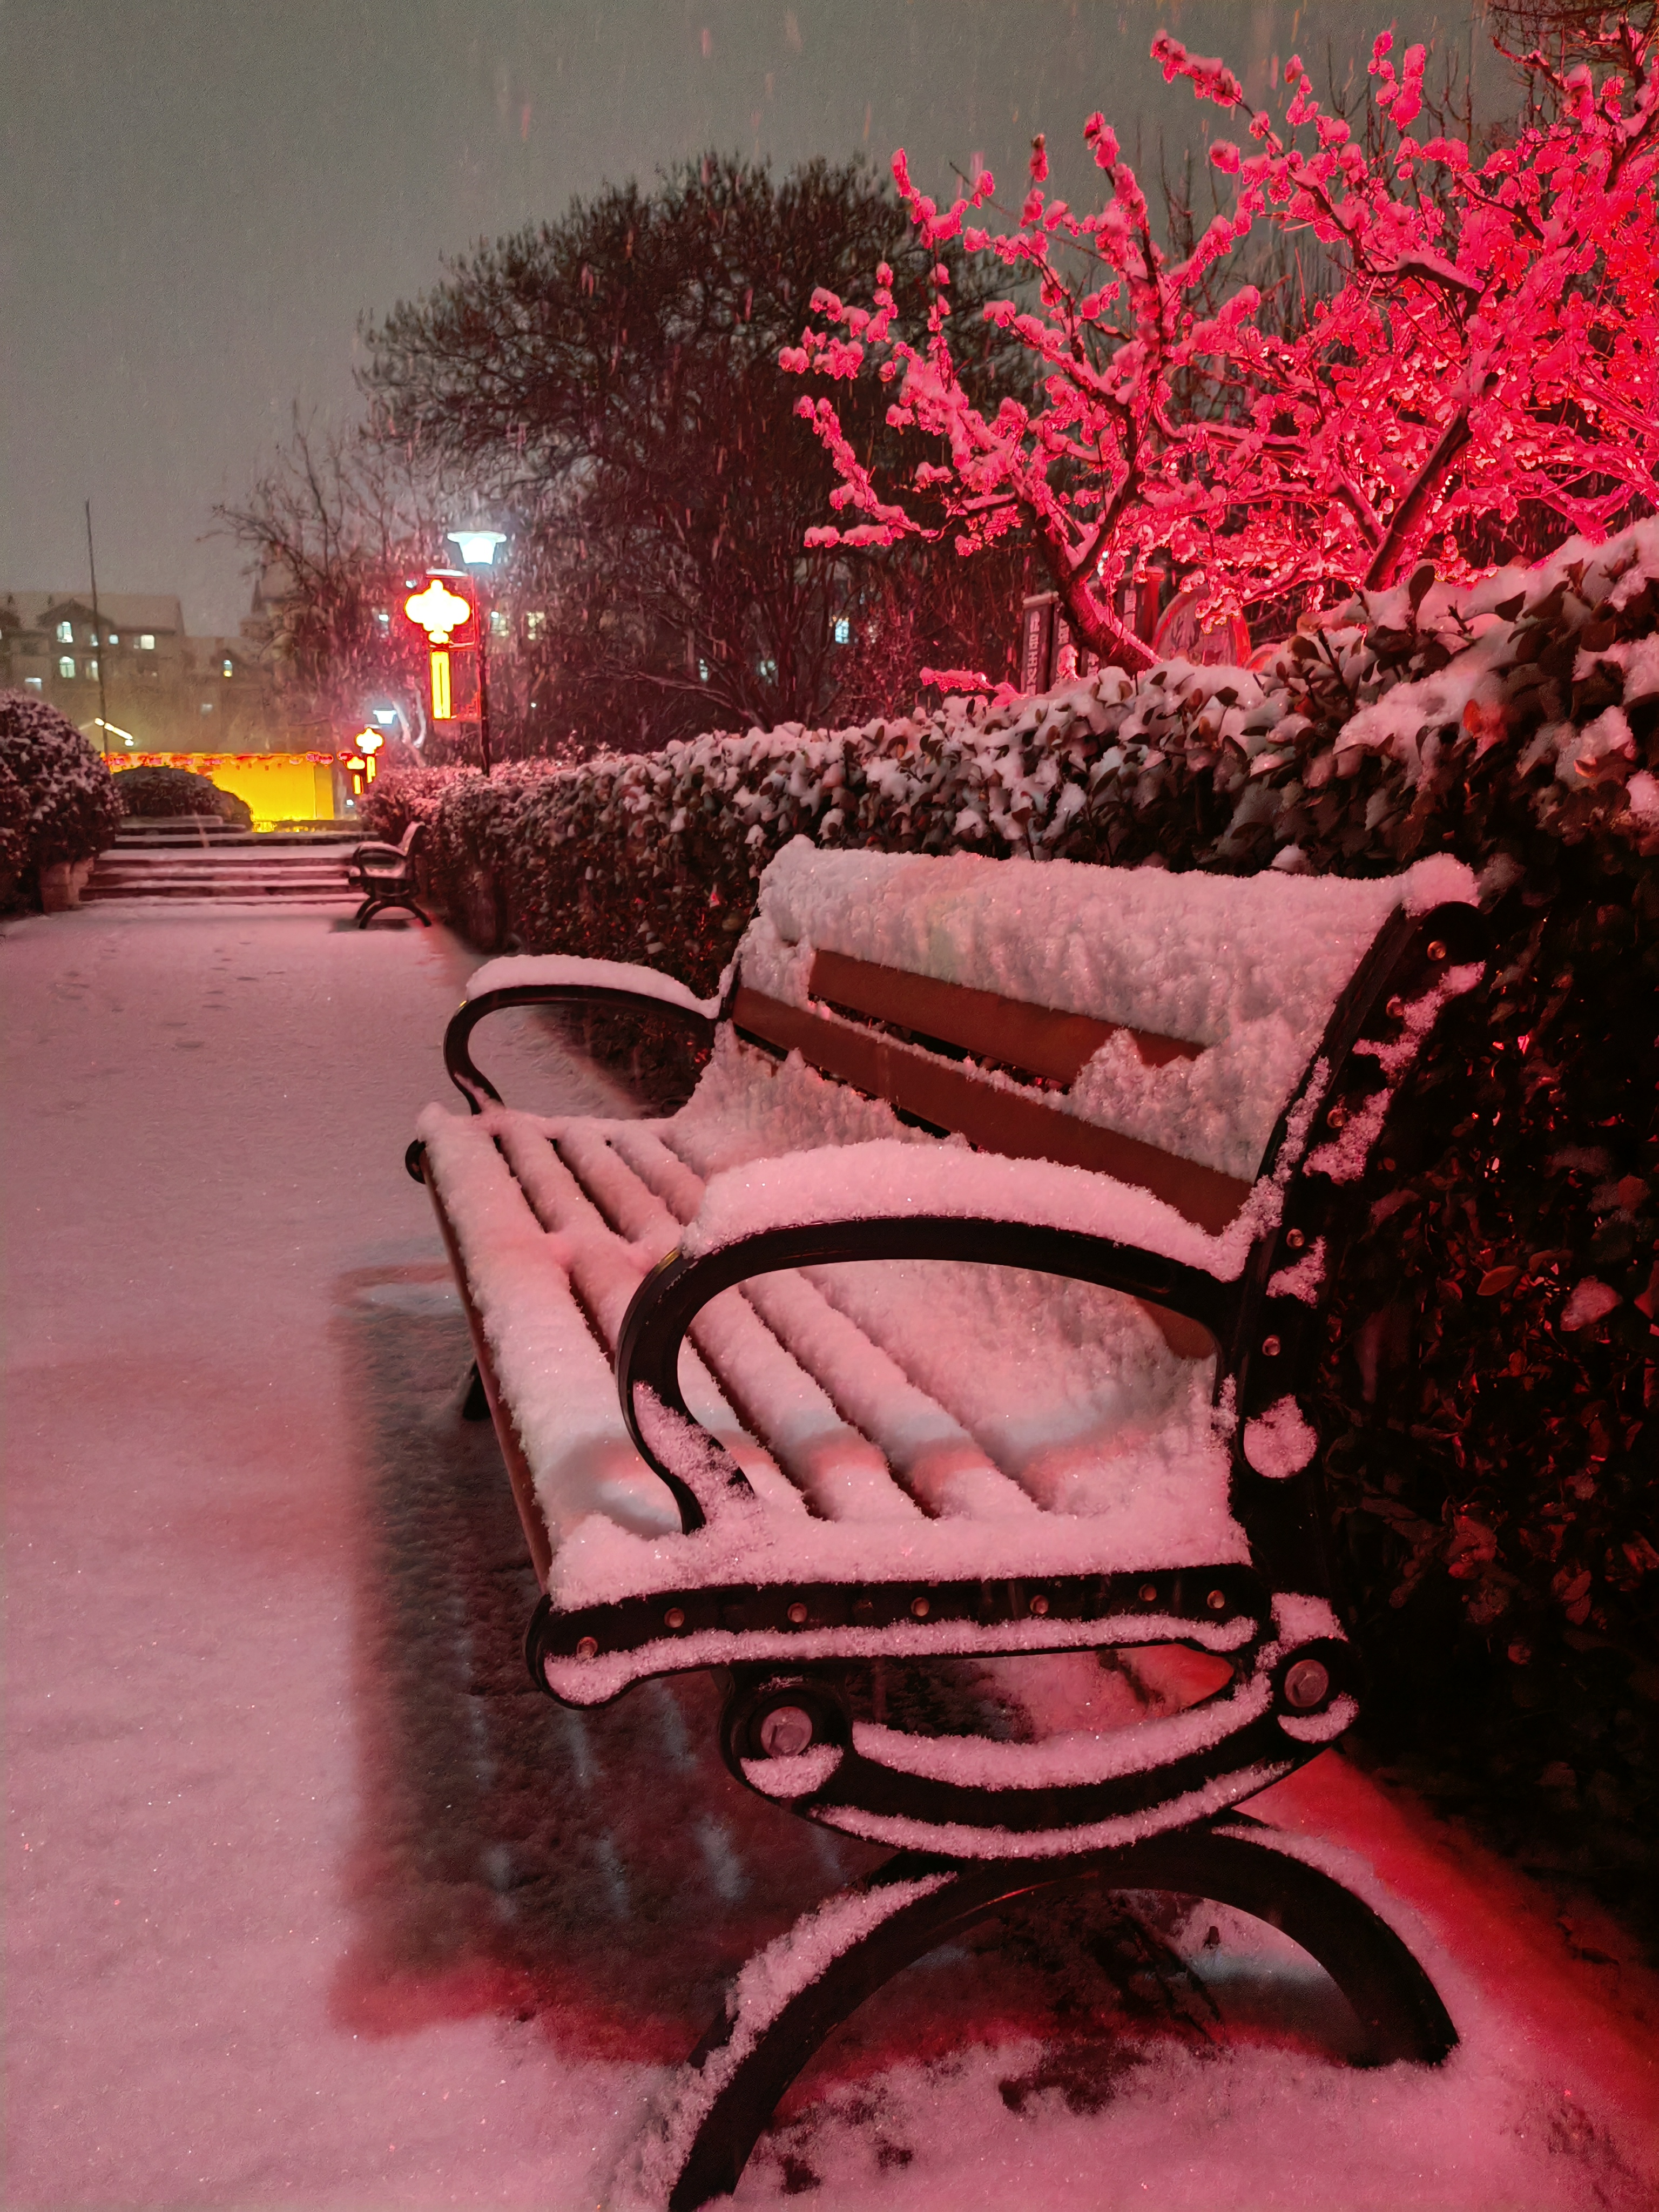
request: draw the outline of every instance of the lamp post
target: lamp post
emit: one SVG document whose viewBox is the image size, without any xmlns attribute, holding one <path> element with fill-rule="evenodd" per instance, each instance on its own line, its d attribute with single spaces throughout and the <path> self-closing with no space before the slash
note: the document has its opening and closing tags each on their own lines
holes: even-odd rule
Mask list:
<svg viewBox="0 0 1659 2212">
<path fill-rule="evenodd" d="M 447 532 L 447 541 L 457 546 L 462 562 L 473 578 L 477 629 L 479 725 L 483 774 L 488 778 L 491 772 L 491 759 L 487 663 L 490 610 L 485 581 L 492 569 L 497 547 L 507 542 L 505 533 L 492 530 L 460 530 Z"/>
</svg>

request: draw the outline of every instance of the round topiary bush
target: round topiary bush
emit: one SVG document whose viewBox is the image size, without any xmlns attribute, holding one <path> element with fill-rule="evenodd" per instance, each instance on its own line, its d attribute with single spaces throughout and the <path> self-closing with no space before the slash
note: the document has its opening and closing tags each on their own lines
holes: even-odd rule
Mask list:
<svg viewBox="0 0 1659 2212">
<path fill-rule="evenodd" d="M 0 692 L 0 899 L 13 904 L 37 891 L 40 870 L 88 861 L 112 842 L 122 814 L 106 763 L 60 711 L 27 692 Z"/>
<path fill-rule="evenodd" d="M 121 770 L 114 779 L 118 799 L 128 817 L 161 818 L 189 815 L 217 818 L 240 829 L 252 828 L 252 810 L 245 800 L 217 787 L 209 777 L 187 770 L 160 765 Z"/>
</svg>

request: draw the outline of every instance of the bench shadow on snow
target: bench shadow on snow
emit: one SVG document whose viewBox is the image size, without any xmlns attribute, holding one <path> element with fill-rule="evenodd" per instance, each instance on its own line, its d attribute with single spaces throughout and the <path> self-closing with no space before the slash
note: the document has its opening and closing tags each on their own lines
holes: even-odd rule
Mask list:
<svg viewBox="0 0 1659 2212">
<path fill-rule="evenodd" d="M 339 1285 L 338 1327 L 363 1483 L 358 1512 L 355 1698 L 360 1754 L 360 1826 L 347 1879 L 356 1930 L 333 1988 L 335 2016 L 351 2032 L 392 2034 L 480 2012 L 529 2021 L 570 2055 L 677 2062 L 707 2024 L 729 1974 L 805 1908 L 887 1855 L 801 1823 L 754 1797 L 728 1777 L 715 1747 L 719 1692 L 705 1675 L 643 1685 L 611 1707 L 580 1714 L 557 1707 L 531 1684 L 520 1642 L 538 1592 L 491 1427 L 460 1420 L 459 1385 L 470 1358 L 465 1326 L 446 1273 L 436 1266 L 356 1273 Z M 1182 1915 L 1150 1899 L 1138 1915 L 1079 1904 L 986 1930 L 901 1974 L 840 2033 L 783 2107 L 785 2117 L 833 2080 L 863 2080 L 898 2061 L 943 2057 L 969 2043 L 1021 2045 L 1000 2093 L 1012 2111 L 1051 2091 L 1078 2110 L 1097 2108 L 1154 2040 L 1209 2046 L 1239 2038 L 1341 2051 L 1352 2029 L 1346 2007 L 1322 1975 L 1281 1938 L 1240 1953 L 1230 1917 L 1201 1906 L 1182 1952 L 1199 1963 L 1195 1979 L 1168 1943 Z"/>
</svg>

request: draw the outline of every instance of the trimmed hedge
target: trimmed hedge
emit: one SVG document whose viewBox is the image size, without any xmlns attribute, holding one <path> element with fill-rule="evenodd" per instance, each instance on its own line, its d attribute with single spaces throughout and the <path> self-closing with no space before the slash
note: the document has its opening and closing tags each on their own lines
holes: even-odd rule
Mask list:
<svg viewBox="0 0 1659 2212">
<path fill-rule="evenodd" d="M 431 892 L 482 944 L 651 959 L 708 990 L 750 915 L 761 869 L 797 833 L 826 845 L 1051 855 L 1114 865 L 1379 874 L 1441 849 L 1475 865 L 1498 945 L 1492 990 L 1446 1030 L 1418 1079 L 1425 1137 L 1363 1228 L 1332 1300 L 1333 1347 L 1322 1379 L 1337 1542 L 1373 1680 L 1372 1733 L 1439 1749 L 1559 1810 L 1573 1849 L 1649 1865 L 1659 1800 L 1659 1533 L 1654 1515 L 1659 1136 L 1659 522 L 1599 547 L 1574 543 L 1546 563 L 1454 593 L 1423 571 L 1407 586 L 1354 602 L 1319 633 L 1297 636 L 1256 673 L 1169 663 L 1134 683 L 1115 670 L 1047 697 L 989 709 L 981 700 L 843 732 L 754 731 L 547 772 L 529 763 L 494 779 L 383 778 L 370 795 L 377 833 L 395 836 L 417 806 L 431 823 Z"/>
<path fill-rule="evenodd" d="M 114 779 L 118 799 L 126 817 L 137 818 L 164 818 L 185 815 L 217 818 L 237 828 L 252 829 L 252 811 L 246 801 L 217 786 L 209 777 L 192 771 L 162 766 L 121 769 Z"/>
<path fill-rule="evenodd" d="M 40 869 L 58 863 L 88 860 L 112 842 L 121 814 L 104 761 L 60 711 L 28 691 L 0 692 L 0 906 L 34 902 Z"/>
</svg>

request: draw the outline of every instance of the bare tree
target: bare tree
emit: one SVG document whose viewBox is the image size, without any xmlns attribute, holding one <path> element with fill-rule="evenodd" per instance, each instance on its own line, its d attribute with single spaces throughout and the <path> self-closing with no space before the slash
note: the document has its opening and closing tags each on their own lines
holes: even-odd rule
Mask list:
<svg viewBox="0 0 1659 2212">
<path fill-rule="evenodd" d="M 913 696 L 921 659 L 1012 651 L 1020 562 L 973 576 L 950 555 L 896 562 L 816 553 L 804 541 L 835 480 L 817 443 L 795 416 L 800 385 L 779 373 L 778 352 L 799 336 L 816 289 L 891 257 L 902 287 L 923 282 L 922 261 L 891 191 L 859 165 L 811 164 L 775 182 L 763 167 L 712 155 L 665 174 L 652 191 L 622 185 L 452 266 L 441 286 L 366 331 L 372 434 L 407 467 L 436 466 L 515 518 L 521 568 L 538 577 L 540 659 L 526 659 L 525 722 L 582 728 L 628 745 L 706 727 L 821 719 Z M 860 437 L 872 452 L 889 439 L 884 400 L 874 394 L 856 401 Z M 1001 343 L 988 325 L 981 352 Z M 964 310 L 980 295 L 965 282 Z"/>
</svg>

